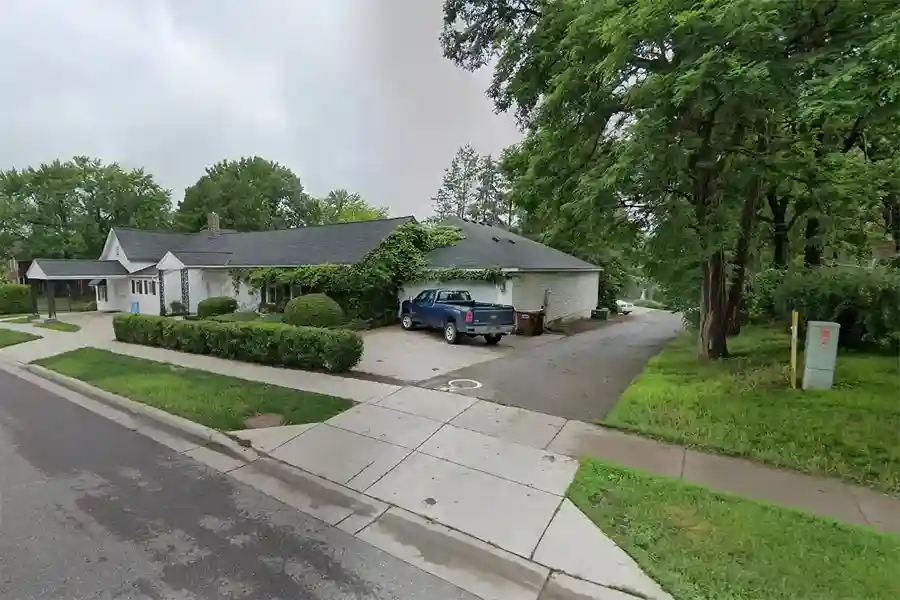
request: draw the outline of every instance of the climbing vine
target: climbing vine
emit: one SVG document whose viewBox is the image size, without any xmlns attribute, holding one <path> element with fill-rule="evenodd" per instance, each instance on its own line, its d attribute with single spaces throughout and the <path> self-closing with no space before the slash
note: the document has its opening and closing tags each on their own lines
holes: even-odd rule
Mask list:
<svg viewBox="0 0 900 600">
<path fill-rule="evenodd" d="M 303 293 L 326 293 L 339 302 L 345 310 L 360 318 L 367 318 L 395 310 L 398 290 L 405 284 L 423 281 L 442 281 L 461 280 L 498 282 L 507 278 L 499 268 L 476 270 L 456 269 L 434 269 L 428 265 L 427 254 L 432 250 L 454 244 L 464 238 L 460 228 L 444 225 L 426 226 L 416 223 L 408 223 L 400 227 L 355 265 L 319 265 L 290 268 L 264 268 L 234 269 L 229 272 L 236 286 L 242 282 L 257 290 L 271 283 L 300 288 Z"/>
</svg>

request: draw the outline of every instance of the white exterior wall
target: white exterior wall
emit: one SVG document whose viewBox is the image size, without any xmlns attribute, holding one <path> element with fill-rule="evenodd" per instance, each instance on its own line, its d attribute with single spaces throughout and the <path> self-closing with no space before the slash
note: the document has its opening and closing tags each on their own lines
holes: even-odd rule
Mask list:
<svg viewBox="0 0 900 600">
<path fill-rule="evenodd" d="M 238 311 L 254 311 L 258 309 L 260 301 L 260 295 L 258 291 L 252 289 L 244 283 L 241 283 L 236 294 L 234 294 L 238 302 Z"/>
<path fill-rule="evenodd" d="M 165 305 L 167 311 L 171 311 L 171 303 L 174 301 L 182 302 L 180 270 L 171 270 L 169 271 L 163 271 L 163 277 L 165 297 Z"/>
<path fill-rule="evenodd" d="M 98 311 L 123 311 L 126 300 L 126 286 L 131 286 L 125 280 L 113 279 L 107 280 L 107 301 L 102 301 L 97 294 L 97 305 Z M 127 289 L 130 293 L 130 288 Z"/>
<path fill-rule="evenodd" d="M 549 290 L 549 303 L 546 309 L 545 321 L 570 320 L 589 317 L 592 309 L 596 308 L 599 283 L 599 272 L 566 272 L 544 273 L 534 272 L 532 273 L 521 273 L 514 279 L 513 294 L 513 304 L 517 310 L 540 310 L 544 306 L 545 290 Z"/>
<path fill-rule="evenodd" d="M 203 287 L 203 298 L 219 296 L 228 296 L 235 297 L 233 282 L 227 270 L 199 270 L 200 277 Z"/>
<path fill-rule="evenodd" d="M 414 297 L 424 290 L 433 288 L 446 289 L 468 290 L 474 301 L 505 304 L 511 304 L 511 289 L 510 282 L 506 282 L 506 292 L 501 291 L 501 285 L 490 282 L 480 281 L 453 281 L 441 282 L 427 281 L 403 286 L 398 295 L 398 300 L 402 301 Z"/>
<path fill-rule="evenodd" d="M 206 298 L 205 293 L 205 285 L 202 278 L 202 272 L 197 269 L 187 269 L 188 277 L 188 285 L 190 305 L 187 308 L 189 313 L 197 313 L 198 302 Z"/>
<path fill-rule="evenodd" d="M 131 279 L 118 280 L 122 288 L 125 292 L 125 297 L 124 306 L 120 309 L 124 312 L 131 312 L 132 303 L 137 301 L 139 308 L 139 314 L 159 315 L 159 295 L 158 282 L 155 277 L 152 278 L 133 278 L 134 281 L 140 280 L 145 282 L 156 281 L 156 294 L 142 294 L 132 293 L 131 288 Z"/>
</svg>

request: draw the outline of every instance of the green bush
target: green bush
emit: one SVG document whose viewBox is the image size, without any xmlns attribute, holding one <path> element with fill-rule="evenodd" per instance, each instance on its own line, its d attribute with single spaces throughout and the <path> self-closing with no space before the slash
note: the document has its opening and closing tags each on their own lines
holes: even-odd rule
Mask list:
<svg viewBox="0 0 900 600">
<path fill-rule="evenodd" d="M 788 275 L 787 271 L 782 269 L 768 268 L 757 273 L 751 278 L 743 300 L 743 309 L 749 322 L 759 324 L 772 322 L 778 319 L 779 311 L 776 305 L 775 294 Z"/>
<path fill-rule="evenodd" d="M 235 298 L 223 296 L 205 298 L 198 303 L 197 315 L 202 318 L 207 318 L 219 315 L 227 314 L 235 312 L 237 308 L 237 301 Z"/>
<path fill-rule="evenodd" d="M 788 275 L 774 293 L 775 307 L 780 317 L 787 320 L 792 310 L 798 310 L 802 320 L 834 321 L 840 324 L 839 345 L 846 348 L 874 347 L 895 348 L 900 344 L 900 272 L 886 268 L 820 267 Z"/>
<path fill-rule="evenodd" d="M 187 309 L 184 304 L 180 301 L 171 301 L 170 306 L 171 309 L 170 314 L 176 316 L 187 314 Z"/>
<path fill-rule="evenodd" d="M 116 339 L 120 341 L 167 348 L 190 353 L 211 355 L 229 359 L 310 370 L 326 369 L 333 372 L 346 372 L 360 361 L 363 350 L 363 340 L 352 331 L 288 325 L 255 321 L 251 322 L 225 322 L 210 320 L 174 320 L 163 317 L 144 315 L 118 314 L 113 322 Z"/>
<path fill-rule="evenodd" d="M 235 312 L 233 313 L 217 315 L 209 318 L 210 320 L 222 322 L 246 322 L 260 320 L 260 318 L 258 314 L 254 312 Z"/>
<path fill-rule="evenodd" d="M 0 314 L 12 314 L 29 313 L 33 311 L 30 288 L 28 285 L 10 284 L 0 284 Z"/>
<path fill-rule="evenodd" d="M 338 327 L 346 322 L 346 318 L 342 309 L 336 301 L 324 294 L 307 294 L 291 299 L 284 308 L 283 321 L 288 324 L 298 326 L 323 327 Z"/>
</svg>

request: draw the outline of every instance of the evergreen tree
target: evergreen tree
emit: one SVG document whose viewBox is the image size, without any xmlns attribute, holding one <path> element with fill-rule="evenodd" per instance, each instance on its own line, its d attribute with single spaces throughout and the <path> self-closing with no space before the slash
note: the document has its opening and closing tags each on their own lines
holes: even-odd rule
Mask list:
<svg viewBox="0 0 900 600">
<path fill-rule="evenodd" d="M 458 149 L 449 167 L 445 172 L 441 185 L 436 194 L 432 199 L 436 216 L 443 218 L 451 216 L 466 218 L 470 213 L 469 208 L 474 201 L 479 179 L 479 154 L 467 143 L 466 145 Z"/>
</svg>

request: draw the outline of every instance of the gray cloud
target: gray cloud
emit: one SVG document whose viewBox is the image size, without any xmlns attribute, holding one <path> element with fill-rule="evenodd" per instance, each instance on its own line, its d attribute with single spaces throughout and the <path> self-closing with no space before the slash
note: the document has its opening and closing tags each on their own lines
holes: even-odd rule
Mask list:
<svg viewBox="0 0 900 600">
<path fill-rule="evenodd" d="M 339 186 L 360 192 L 375 204 L 390 206 L 392 214 L 429 215 L 431 198 L 457 146 L 471 142 L 480 152 L 497 152 L 520 137 L 510 116 L 496 115 L 484 94 L 490 74 L 464 72 L 442 57 L 437 38 L 441 24 L 441 0 L 269 0 L 254 2 L 235 0 L 78 0 L 4 0 L 0 21 L 0 168 L 21 167 L 81 153 L 147 169 L 180 200 L 182 190 L 201 175 L 204 167 L 221 159 L 257 154 L 286 164 L 299 174 L 310 192 L 320 194 Z"/>
</svg>

